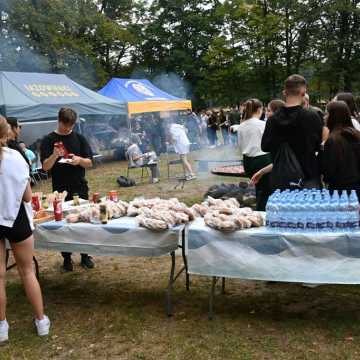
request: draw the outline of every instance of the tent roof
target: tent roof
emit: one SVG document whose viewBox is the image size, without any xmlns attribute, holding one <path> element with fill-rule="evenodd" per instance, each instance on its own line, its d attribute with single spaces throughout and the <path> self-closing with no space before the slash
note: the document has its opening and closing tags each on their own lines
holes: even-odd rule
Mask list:
<svg viewBox="0 0 360 360">
<path fill-rule="evenodd" d="M 163 91 L 156 87 L 149 81 L 145 79 L 127 79 L 113 78 L 101 89 L 98 92 L 98 93 L 128 104 L 128 111 L 129 115 L 137 113 L 163 111 L 180 110 L 191 109 L 191 101 L 173 96 Z"/>
<path fill-rule="evenodd" d="M 52 118 L 56 118 L 60 107 L 70 107 L 77 111 L 79 116 L 94 115 L 117 115 L 126 114 L 126 104 L 108 98 L 88 89 L 73 81 L 65 75 L 58 74 L 36 73 L 8 72 L 0 72 L 0 108 L 5 115 L 15 117 L 22 121 L 32 121 L 37 119 Z"/>
</svg>

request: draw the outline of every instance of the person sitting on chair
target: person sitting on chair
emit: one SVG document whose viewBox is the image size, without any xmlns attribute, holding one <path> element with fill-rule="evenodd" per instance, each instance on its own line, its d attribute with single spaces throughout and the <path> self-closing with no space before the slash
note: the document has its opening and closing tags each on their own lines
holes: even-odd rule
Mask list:
<svg viewBox="0 0 360 360">
<path fill-rule="evenodd" d="M 34 152 L 28 148 L 27 148 L 25 143 L 22 141 L 21 140 L 18 144 L 20 148 L 23 152 L 28 160 L 31 167 L 31 171 L 33 174 L 36 170 L 37 165 L 36 162 L 36 156 Z"/>
<path fill-rule="evenodd" d="M 151 183 L 155 183 L 159 182 L 159 173 L 158 160 L 155 152 L 151 152 L 143 153 L 142 152 L 139 146 L 140 140 L 139 136 L 134 134 L 130 136 L 130 144 L 126 152 L 129 164 L 129 167 L 133 168 L 140 167 L 149 167 L 151 171 Z"/>
</svg>

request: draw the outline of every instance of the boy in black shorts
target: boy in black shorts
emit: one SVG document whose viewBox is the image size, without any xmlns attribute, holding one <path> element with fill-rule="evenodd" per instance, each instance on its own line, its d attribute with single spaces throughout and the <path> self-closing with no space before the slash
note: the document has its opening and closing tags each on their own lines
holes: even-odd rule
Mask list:
<svg viewBox="0 0 360 360">
<path fill-rule="evenodd" d="M 58 126 L 56 130 L 45 137 L 42 141 L 40 150 L 43 169 L 47 171 L 51 170 L 53 191 L 68 191 L 66 201 L 71 200 L 75 194 L 84 199 L 88 199 L 88 186 L 85 177 L 85 169 L 92 167 L 92 151 L 85 137 L 73 131 L 77 116 L 76 112 L 69 108 L 61 108 L 58 115 Z M 63 267 L 65 271 L 73 271 L 73 266 L 71 258 L 71 253 L 61 252 L 64 259 Z M 93 268 L 94 264 L 91 257 L 86 254 L 81 254 L 81 265 L 85 268 Z M 72 163 L 59 163 L 60 158 L 65 155 L 65 152 L 73 154 Z M 53 144 L 62 142 L 64 149 L 56 146 Z"/>
</svg>

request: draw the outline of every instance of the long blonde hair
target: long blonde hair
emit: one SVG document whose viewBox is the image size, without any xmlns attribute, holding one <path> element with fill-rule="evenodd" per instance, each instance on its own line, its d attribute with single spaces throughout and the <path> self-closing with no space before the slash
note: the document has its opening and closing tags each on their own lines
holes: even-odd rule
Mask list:
<svg viewBox="0 0 360 360">
<path fill-rule="evenodd" d="M 9 130 L 9 126 L 6 119 L 2 116 L 0 114 L 0 159 L 1 161 L 3 149 L 2 148 L 6 143 Z"/>
</svg>

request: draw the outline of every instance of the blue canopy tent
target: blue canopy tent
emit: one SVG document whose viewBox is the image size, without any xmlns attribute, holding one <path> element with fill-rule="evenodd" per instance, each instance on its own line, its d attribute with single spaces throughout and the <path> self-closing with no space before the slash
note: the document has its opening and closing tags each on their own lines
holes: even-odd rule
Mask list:
<svg viewBox="0 0 360 360">
<path fill-rule="evenodd" d="M 100 94 L 127 104 L 127 109 L 129 117 L 133 114 L 151 112 L 186 110 L 192 108 L 191 101 L 173 96 L 157 88 L 149 81 L 145 79 L 127 79 L 113 78 L 101 89 L 97 92 Z"/>
</svg>

